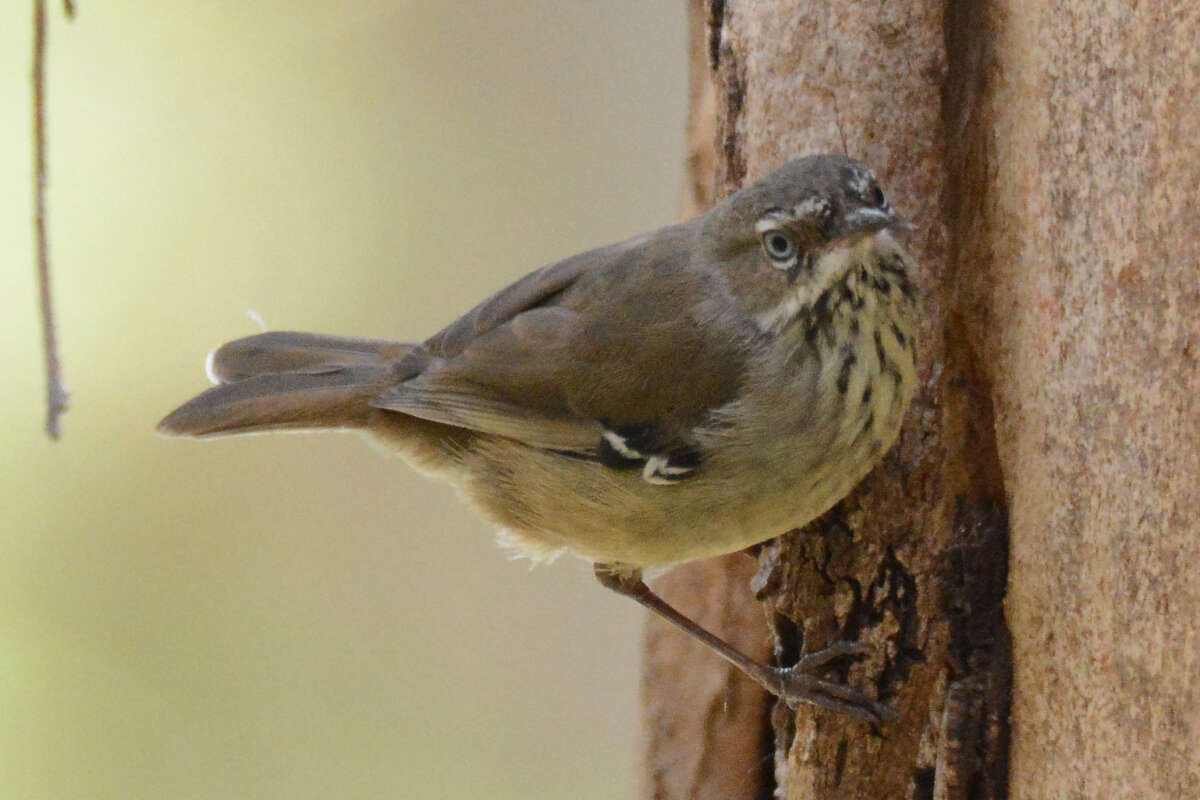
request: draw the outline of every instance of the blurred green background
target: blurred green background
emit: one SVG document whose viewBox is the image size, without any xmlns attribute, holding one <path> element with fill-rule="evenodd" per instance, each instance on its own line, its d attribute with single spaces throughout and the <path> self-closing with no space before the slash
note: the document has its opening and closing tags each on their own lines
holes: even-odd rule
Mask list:
<svg viewBox="0 0 1200 800">
<path fill-rule="evenodd" d="M 545 262 L 673 221 L 682 182 L 685 75 L 684 8 L 681 2 L 296 2 L 81 0 L 79 19 L 67 25 L 52 2 L 49 99 L 52 249 L 63 358 L 73 400 L 60 444 L 43 438 L 43 379 L 31 243 L 29 95 L 30 3 L 10 3 L 0 25 L 0 254 L 0 354 L 5 378 L 0 411 L 0 798 L 620 798 L 634 795 L 640 612 L 594 584 L 587 565 L 571 559 L 531 571 L 494 548 L 491 530 L 461 507 L 450 488 L 424 479 L 347 435 L 266 436 L 201 443 L 161 439 L 151 432 L 159 416 L 206 385 L 202 358 L 216 343 L 256 331 L 249 308 L 271 327 L 403 339 L 424 338 L 487 294 Z"/>
</svg>

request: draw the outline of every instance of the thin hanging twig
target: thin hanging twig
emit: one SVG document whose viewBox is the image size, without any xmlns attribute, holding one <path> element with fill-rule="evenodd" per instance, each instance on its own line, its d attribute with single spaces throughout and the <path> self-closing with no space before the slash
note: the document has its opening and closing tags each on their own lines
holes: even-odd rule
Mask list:
<svg viewBox="0 0 1200 800">
<path fill-rule="evenodd" d="M 34 116 L 34 162 L 35 242 L 47 383 L 47 418 L 45 430 L 48 436 L 56 440 L 60 437 L 59 417 L 67 409 L 69 396 L 62 379 L 52 302 L 46 220 L 45 89 L 46 16 L 44 0 L 34 0 L 34 40 L 32 73 Z M 73 0 L 64 0 L 67 17 L 73 17 L 74 9 Z"/>
</svg>

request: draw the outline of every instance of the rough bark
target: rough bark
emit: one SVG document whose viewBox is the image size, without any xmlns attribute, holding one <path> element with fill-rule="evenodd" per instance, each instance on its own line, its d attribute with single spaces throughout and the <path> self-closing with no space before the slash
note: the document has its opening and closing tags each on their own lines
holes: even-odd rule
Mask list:
<svg viewBox="0 0 1200 800">
<path fill-rule="evenodd" d="M 782 662 L 845 635 L 872 643 L 876 654 L 846 669 L 845 678 L 888 699 L 903 717 L 881 736 L 823 711 L 775 707 L 765 753 L 774 774 L 761 782 L 712 788 L 723 758 L 740 773 L 749 748 L 713 734 L 715 695 L 673 684 L 661 666 L 673 662 L 694 686 L 738 685 L 721 664 L 670 655 L 666 635 L 651 626 L 647 691 L 651 732 L 648 797 L 916 798 L 1169 798 L 1186 796 L 1200 782 L 1199 583 L 1200 527 L 1200 299 L 1200 164 L 1192 141 L 1200 125 L 1200 10 L 1180 0 L 1142 9 L 1065 0 L 1051 7 L 1031 2 L 892 4 L 787 0 L 693 0 L 693 65 L 710 69 L 714 92 L 693 76 L 693 195 L 697 208 L 801 153 L 844 151 L 873 165 L 897 207 L 920 228 L 912 240 L 924 288 L 919 391 L 900 442 L 854 495 L 819 522 L 763 547 L 754 586 Z M 729 592 L 737 559 L 671 575 L 682 608 L 722 608 L 726 624 L 742 616 Z M 694 144 L 712 119 L 711 156 Z M 763 741 L 742 714 L 746 743 Z M 1015 716 L 1009 775 L 1009 706 Z"/>
</svg>

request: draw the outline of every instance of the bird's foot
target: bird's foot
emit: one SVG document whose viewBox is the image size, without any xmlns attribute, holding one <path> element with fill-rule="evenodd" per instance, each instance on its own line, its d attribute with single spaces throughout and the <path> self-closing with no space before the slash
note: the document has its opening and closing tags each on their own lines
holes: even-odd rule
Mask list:
<svg viewBox="0 0 1200 800">
<path fill-rule="evenodd" d="M 771 691 L 793 708 L 799 703 L 809 703 L 825 709 L 843 713 L 877 727 L 881 727 L 897 719 L 899 714 L 895 710 L 844 684 L 822 679 L 815 674 L 828 663 L 839 658 L 863 654 L 871 649 L 863 643 L 840 641 L 818 651 L 804 655 L 793 667 L 772 667 Z"/>
</svg>

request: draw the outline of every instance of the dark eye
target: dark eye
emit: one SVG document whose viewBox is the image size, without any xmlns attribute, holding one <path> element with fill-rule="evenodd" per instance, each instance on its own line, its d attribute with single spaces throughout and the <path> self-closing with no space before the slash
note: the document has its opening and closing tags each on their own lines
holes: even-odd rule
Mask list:
<svg viewBox="0 0 1200 800">
<path fill-rule="evenodd" d="M 796 247 L 793 241 L 784 233 L 776 230 L 765 233 L 762 239 L 764 248 L 771 259 L 778 262 L 789 261 L 796 255 Z"/>
<path fill-rule="evenodd" d="M 877 186 L 873 188 L 872 199 L 875 205 L 879 207 L 882 207 L 886 205 L 886 198 L 880 187 Z"/>
</svg>

